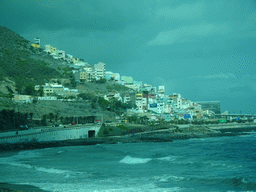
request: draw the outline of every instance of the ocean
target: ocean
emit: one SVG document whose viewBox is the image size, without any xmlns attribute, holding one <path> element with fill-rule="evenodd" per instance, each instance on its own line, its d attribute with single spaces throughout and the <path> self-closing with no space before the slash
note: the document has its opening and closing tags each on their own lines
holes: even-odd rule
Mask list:
<svg viewBox="0 0 256 192">
<path fill-rule="evenodd" d="M 133 143 L 105 144 L 90 146 L 74 146 L 20 151 L 16 151 L 5 152 L 0 154 L 0 182 L 31 185 L 38 187 L 41 189 L 53 192 L 136 192 L 144 191 L 151 192 L 187 191 L 200 192 L 204 191 L 211 192 L 256 191 L 256 134 L 252 133 L 248 135 L 228 137 L 220 137 L 184 140 L 176 140 L 172 142 L 158 143 Z"/>
</svg>

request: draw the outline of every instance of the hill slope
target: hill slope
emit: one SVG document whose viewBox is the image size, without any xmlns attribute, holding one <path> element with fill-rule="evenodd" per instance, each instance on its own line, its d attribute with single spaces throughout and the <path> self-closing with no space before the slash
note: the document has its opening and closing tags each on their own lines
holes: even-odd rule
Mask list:
<svg viewBox="0 0 256 192">
<path fill-rule="evenodd" d="M 31 46 L 29 41 L 20 36 L 9 29 L 0 26 L 0 64 L 1 62 L 0 69 L 0 80 L 4 80 L 7 78 L 15 82 L 16 84 L 16 92 L 24 94 L 25 88 L 28 86 L 32 86 L 36 84 L 41 84 L 52 78 L 60 77 L 62 75 L 57 71 L 49 67 L 49 63 L 31 58 L 31 54 L 36 54 L 42 50 L 35 48 Z"/>
<path fill-rule="evenodd" d="M 104 114 L 105 119 L 114 120 L 116 115 L 114 112 L 109 111 L 105 108 L 103 109 L 99 103 L 95 102 L 96 96 L 102 96 L 110 91 L 115 91 L 124 92 L 129 90 L 129 89 L 113 82 L 106 82 L 105 84 L 89 83 L 85 83 L 77 85 L 75 83 L 73 73 L 71 72 L 67 62 L 63 60 L 55 60 L 41 49 L 32 47 L 30 42 L 24 38 L 7 28 L 0 25 L 0 110 L 5 109 L 13 109 L 16 111 L 24 113 L 32 113 L 34 118 L 39 119 L 44 115 L 49 116 L 50 113 L 63 117 L 78 116 L 95 115 Z M 77 99 L 75 102 L 51 101 L 39 101 L 31 104 L 15 103 L 11 99 L 14 94 L 30 94 L 34 89 L 34 85 L 38 85 L 48 83 L 52 79 L 62 79 L 60 78 L 69 79 L 71 83 L 68 88 L 77 88 L 80 93 L 90 94 L 92 97 L 88 100 Z"/>
</svg>

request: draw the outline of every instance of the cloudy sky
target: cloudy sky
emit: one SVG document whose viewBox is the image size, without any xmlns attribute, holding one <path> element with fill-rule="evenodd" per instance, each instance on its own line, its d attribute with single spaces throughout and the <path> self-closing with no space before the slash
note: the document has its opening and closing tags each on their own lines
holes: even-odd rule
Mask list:
<svg viewBox="0 0 256 192">
<path fill-rule="evenodd" d="M 256 0 L 143 0 L 20 0 L 0 0 L 0 24 L 9 28 L 32 42 L 34 37 L 41 37 L 41 45 L 50 44 L 76 57 L 85 59 L 91 65 L 100 62 L 105 62 L 107 71 L 117 72 L 122 75 L 131 76 L 136 80 L 156 86 L 164 85 L 168 94 L 179 93 L 184 97 L 193 101 L 221 101 L 221 111 L 227 110 L 231 113 L 239 113 L 256 114 L 256 67 L 255 63 L 256 53 Z"/>
</svg>

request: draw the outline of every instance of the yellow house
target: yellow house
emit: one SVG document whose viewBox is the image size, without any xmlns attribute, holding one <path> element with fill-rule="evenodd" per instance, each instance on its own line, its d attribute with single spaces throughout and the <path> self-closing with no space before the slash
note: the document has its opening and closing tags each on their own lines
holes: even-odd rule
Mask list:
<svg viewBox="0 0 256 192">
<path fill-rule="evenodd" d="M 135 95 L 136 99 L 142 99 L 143 95 L 142 93 L 139 93 Z"/>
<path fill-rule="evenodd" d="M 196 114 L 196 118 L 199 119 L 203 118 L 202 117 L 202 110 L 200 109 L 195 109 L 194 108 L 193 113 Z"/>
<path fill-rule="evenodd" d="M 84 72 L 80 72 L 80 80 L 87 80 L 88 76 L 86 71 Z"/>
<path fill-rule="evenodd" d="M 78 63 L 79 62 L 79 58 L 73 58 L 73 63 Z"/>
<path fill-rule="evenodd" d="M 41 48 L 41 46 L 37 44 L 31 44 L 31 46 L 37 48 Z"/>
</svg>

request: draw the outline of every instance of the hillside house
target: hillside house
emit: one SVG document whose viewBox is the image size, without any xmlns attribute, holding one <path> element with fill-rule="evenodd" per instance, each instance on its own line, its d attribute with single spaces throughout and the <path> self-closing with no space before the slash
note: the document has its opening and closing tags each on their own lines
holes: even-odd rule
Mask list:
<svg viewBox="0 0 256 192">
<path fill-rule="evenodd" d="M 57 54 L 58 59 L 63 59 L 64 61 L 65 57 L 65 51 L 61 50 L 57 50 L 56 56 Z"/>
<path fill-rule="evenodd" d="M 120 74 L 118 73 L 114 73 L 113 76 L 114 80 L 116 81 L 120 81 Z"/>
<path fill-rule="evenodd" d="M 91 82 L 94 78 L 95 80 L 94 72 L 92 68 L 90 67 L 85 67 L 80 73 L 80 82 Z"/>
<path fill-rule="evenodd" d="M 33 101 L 33 97 L 29 95 L 14 95 L 14 98 L 12 99 L 14 102 L 21 103 L 32 103 Z"/>
<path fill-rule="evenodd" d="M 73 63 L 73 55 L 69 54 L 66 54 L 65 56 L 65 60 L 70 64 L 71 63 Z"/>
<path fill-rule="evenodd" d="M 34 43 L 31 44 L 32 47 L 41 48 L 40 43 L 40 39 L 41 38 L 37 37 L 35 38 L 34 39 Z"/>
<path fill-rule="evenodd" d="M 117 100 L 122 102 L 122 98 L 119 93 L 108 92 L 110 93 L 106 95 L 104 95 L 104 99 L 108 101 L 110 101 L 112 98 L 117 99 Z"/>
<path fill-rule="evenodd" d="M 133 78 L 130 76 L 121 76 L 121 80 L 125 82 L 125 85 L 133 85 Z"/>
</svg>

